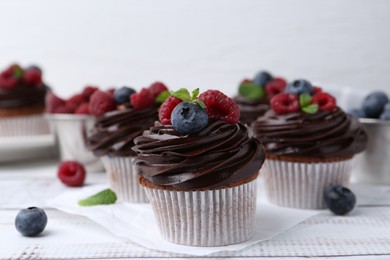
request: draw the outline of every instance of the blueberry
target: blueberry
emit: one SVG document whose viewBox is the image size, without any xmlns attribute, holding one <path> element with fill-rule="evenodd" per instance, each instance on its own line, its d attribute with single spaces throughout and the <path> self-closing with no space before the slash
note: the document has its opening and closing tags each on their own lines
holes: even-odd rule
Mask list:
<svg viewBox="0 0 390 260">
<path fill-rule="evenodd" d="M 197 104 L 189 102 L 182 102 L 175 107 L 171 114 L 171 121 L 173 126 L 177 132 L 184 135 L 197 133 L 206 127 L 208 123 L 208 116 L 204 109 L 203 109 Z"/>
<path fill-rule="evenodd" d="M 293 82 L 289 83 L 285 90 L 286 93 L 289 93 L 294 94 L 299 96 L 300 94 L 305 93 L 312 94 L 313 92 L 313 88 L 311 83 L 306 80 L 302 79 L 298 79 L 300 80 L 294 80 Z"/>
<path fill-rule="evenodd" d="M 380 114 L 380 119 L 383 120 L 389 121 L 390 119 L 390 103 L 387 103 L 384 107 L 384 109 L 381 115 Z"/>
<path fill-rule="evenodd" d="M 26 209 L 22 209 L 17 215 L 15 221 L 15 225 L 17 230 L 24 236 L 35 236 L 39 234 L 45 229 L 47 222 L 47 217 L 43 209 L 35 207 L 30 207 Z"/>
<path fill-rule="evenodd" d="M 329 188 L 325 190 L 324 196 L 326 205 L 334 214 L 339 215 L 344 215 L 350 212 L 354 207 L 356 203 L 356 198 L 353 192 L 349 189 L 340 185 L 338 185 Z"/>
<path fill-rule="evenodd" d="M 349 110 L 348 113 L 349 114 L 355 117 L 360 118 L 366 118 L 365 112 L 361 109 L 359 108 L 356 108 Z"/>
<path fill-rule="evenodd" d="M 270 73 L 269 73 L 265 71 L 261 71 L 257 73 L 252 81 L 253 83 L 262 87 L 265 87 L 266 83 L 267 83 L 273 79 L 273 78 Z"/>
<path fill-rule="evenodd" d="M 114 94 L 114 98 L 116 103 L 119 104 L 129 103 L 130 101 L 130 96 L 134 93 L 136 93 L 137 92 L 133 89 L 129 87 L 125 87 L 125 86 L 120 88 L 116 90 L 115 90 Z"/>
<path fill-rule="evenodd" d="M 379 117 L 383 111 L 385 104 L 389 102 L 389 98 L 388 97 L 384 92 L 380 91 L 375 91 L 368 95 L 364 100 L 362 104 L 362 108 L 368 118 L 379 118 Z"/>
</svg>

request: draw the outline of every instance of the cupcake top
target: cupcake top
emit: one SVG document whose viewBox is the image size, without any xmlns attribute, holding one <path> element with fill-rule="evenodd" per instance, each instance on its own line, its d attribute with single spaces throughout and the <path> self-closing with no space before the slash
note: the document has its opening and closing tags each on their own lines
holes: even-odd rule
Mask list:
<svg viewBox="0 0 390 260">
<path fill-rule="evenodd" d="M 248 79 L 243 80 L 240 84 L 238 90 L 238 94 L 233 99 L 237 104 L 241 112 L 240 121 L 244 123 L 249 125 L 259 117 L 263 115 L 269 108 L 269 100 L 275 95 L 283 91 L 287 84 L 283 78 L 277 77 L 274 78 L 271 74 L 265 71 L 259 71 L 252 80 Z"/>
<path fill-rule="evenodd" d="M 134 145 L 134 138 L 142 134 L 142 132 L 152 126 L 158 118 L 158 108 L 160 103 L 169 95 L 167 87 L 162 83 L 156 82 L 148 88 L 144 88 L 137 93 L 134 89 L 127 87 L 123 87 L 116 90 L 111 96 L 108 92 L 97 91 L 92 95 L 89 106 L 89 110 L 91 114 L 97 116 L 95 125 L 90 137 L 88 139 L 88 147 L 97 156 L 134 156 L 137 154 L 131 149 Z"/>
<path fill-rule="evenodd" d="M 257 138 L 262 142 L 268 154 L 279 156 L 325 158 L 333 157 L 349 158 L 365 149 L 367 141 L 367 136 L 357 119 L 351 117 L 339 108 L 334 97 L 318 88 L 313 88 L 309 82 L 304 80 L 296 80 L 288 85 L 284 93 L 280 93 L 271 100 L 271 110 L 251 124 Z"/>
<path fill-rule="evenodd" d="M 136 146 L 132 149 L 138 153 L 137 164 L 141 182 L 145 180 L 152 186 L 166 189 L 181 190 L 185 191 L 194 190 L 218 189 L 238 185 L 255 179 L 265 158 L 264 150 L 259 141 L 255 139 L 248 127 L 238 122 L 239 116 L 239 110 L 234 101 L 219 91 L 215 90 L 206 91 L 197 97 L 198 90 L 195 90 L 192 96 L 185 90 L 181 89 L 166 100 L 161 107 L 159 115 L 159 122 L 134 140 Z"/>
<path fill-rule="evenodd" d="M 45 103 L 45 96 L 48 88 L 42 81 L 42 72 L 38 67 L 34 66 L 23 68 L 16 64 L 13 64 L 5 70 L 0 73 L 0 108 L 16 108 L 36 106 L 37 107 L 43 107 Z"/>
</svg>

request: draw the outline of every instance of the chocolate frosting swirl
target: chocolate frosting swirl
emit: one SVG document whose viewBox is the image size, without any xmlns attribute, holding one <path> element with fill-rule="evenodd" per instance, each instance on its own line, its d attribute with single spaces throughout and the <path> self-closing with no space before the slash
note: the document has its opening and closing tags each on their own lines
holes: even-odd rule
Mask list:
<svg viewBox="0 0 390 260">
<path fill-rule="evenodd" d="M 252 128 L 256 136 L 265 147 L 267 152 L 274 155 L 291 156 L 308 156 L 317 158 L 334 157 L 338 157 L 349 158 L 365 149 L 367 142 L 367 135 L 356 118 L 351 117 L 337 107 L 332 111 L 324 111 L 313 114 L 308 114 L 301 112 L 282 115 L 277 115 L 273 110 L 269 110 L 264 116 L 259 118 L 252 124 Z"/>
<path fill-rule="evenodd" d="M 0 108 L 14 108 L 34 106 L 40 106 L 44 107 L 45 103 L 45 98 L 46 94 L 49 89 L 45 84 L 43 84 L 37 87 L 27 85 L 23 83 L 19 83 L 16 87 L 10 90 L 0 89 Z"/>
<path fill-rule="evenodd" d="M 92 134 L 88 139 L 88 147 L 97 156 L 101 156 L 105 155 L 112 156 L 136 156 L 136 153 L 131 149 L 134 145 L 134 138 L 142 134 L 142 132 L 152 126 L 158 118 L 157 113 L 157 106 L 140 110 L 131 108 L 127 108 L 106 113 L 104 115 L 97 119 Z"/>
<path fill-rule="evenodd" d="M 240 110 L 240 122 L 249 125 L 259 117 L 263 115 L 269 108 L 269 104 L 265 98 L 253 100 L 238 95 L 233 98 L 233 99 L 237 104 Z"/>
<path fill-rule="evenodd" d="M 222 188 L 238 182 L 243 182 L 251 178 L 255 178 L 265 158 L 265 151 L 261 144 L 254 138 L 252 133 L 249 128 L 240 123 L 232 125 L 222 121 L 214 121 L 197 134 L 183 136 L 177 133 L 172 126 L 154 126 L 135 139 L 136 146 L 132 148 L 138 153 L 137 163 L 139 175 L 153 184 L 186 191 L 192 190 Z"/>
</svg>

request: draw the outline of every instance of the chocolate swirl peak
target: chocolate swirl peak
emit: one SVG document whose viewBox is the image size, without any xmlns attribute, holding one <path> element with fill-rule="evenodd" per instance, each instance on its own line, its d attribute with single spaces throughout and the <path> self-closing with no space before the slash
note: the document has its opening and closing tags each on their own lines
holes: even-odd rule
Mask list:
<svg viewBox="0 0 390 260">
<path fill-rule="evenodd" d="M 233 98 L 233 99 L 237 104 L 240 110 L 240 122 L 249 125 L 259 117 L 263 115 L 269 108 L 269 104 L 266 98 L 258 99 L 248 99 L 239 95 L 238 95 Z"/>
<path fill-rule="evenodd" d="M 139 174 L 154 185 L 186 191 L 191 190 L 214 189 L 227 187 L 236 183 L 245 182 L 255 179 L 264 160 L 265 156 L 264 148 L 254 137 L 248 128 L 240 123 L 234 124 L 229 124 L 223 121 L 214 121 L 201 131 L 192 135 L 179 135 L 172 126 L 154 126 L 135 139 L 136 146 L 132 149 L 138 153 L 137 163 Z"/>
<path fill-rule="evenodd" d="M 265 147 L 267 152 L 274 155 L 294 157 L 307 156 L 317 158 L 323 158 L 336 157 L 349 158 L 365 149 L 367 142 L 367 135 L 357 120 L 344 113 L 340 108 L 337 107 L 331 111 L 321 111 L 314 114 L 309 114 L 302 112 L 291 113 L 283 115 L 277 115 L 274 111 L 270 110 L 263 116 L 252 123 L 252 128 L 256 136 Z"/>
<path fill-rule="evenodd" d="M 127 108 L 106 113 L 97 120 L 91 136 L 88 138 L 88 147 L 97 156 L 102 156 L 106 155 L 111 156 L 136 156 L 136 153 L 131 149 L 134 145 L 134 138 L 142 134 L 142 132 L 152 126 L 157 119 L 157 106 L 144 109 L 139 109 Z"/>
</svg>

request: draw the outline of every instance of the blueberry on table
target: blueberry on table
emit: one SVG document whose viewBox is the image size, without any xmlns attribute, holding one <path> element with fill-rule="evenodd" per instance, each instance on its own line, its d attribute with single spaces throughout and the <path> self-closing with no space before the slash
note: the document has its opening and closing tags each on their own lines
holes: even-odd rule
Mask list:
<svg viewBox="0 0 390 260">
<path fill-rule="evenodd" d="M 362 109 L 368 118 L 379 118 L 384 109 L 384 107 L 389 101 L 389 99 L 385 92 L 379 91 L 375 91 L 368 95 L 364 100 L 362 104 Z"/>
<path fill-rule="evenodd" d="M 390 103 L 387 103 L 384 107 L 384 109 L 381 115 L 380 114 L 380 119 L 383 120 L 389 121 L 390 119 Z"/>
<path fill-rule="evenodd" d="M 366 115 L 364 111 L 360 108 L 356 108 L 349 110 L 348 113 L 349 114 L 352 116 L 359 118 L 366 118 Z"/>
<path fill-rule="evenodd" d="M 130 96 L 136 92 L 135 90 L 129 87 L 122 87 L 114 91 L 114 97 L 116 104 L 120 104 L 129 103 L 130 101 Z"/>
<path fill-rule="evenodd" d="M 45 228 L 47 223 L 47 217 L 43 209 L 36 207 L 30 207 L 26 209 L 22 209 L 17 215 L 15 221 L 15 225 L 17 230 L 24 236 L 33 237 L 31 236 L 36 236 L 42 232 Z"/>
<path fill-rule="evenodd" d="M 182 102 L 175 107 L 171 114 L 171 118 L 172 124 L 175 130 L 181 134 L 192 134 L 196 133 L 200 131 L 206 127 L 208 123 L 208 116 L 205 110 L 201 108 L 198 104 L 196 104 L 189 102 Z"/>
<path fill-rule="evenodd" d="M 349 189 L 343 186 L 339 185 L 328 188 L 328 189 L 325 190 L 324 199 L 325 197 L 325 203 L 329 210 L 333 212 L 334 214 L 339 215 L 344 215 L 350 212 L 354 207 L 356 203 L 356 198 L 353 192 Z"/>
<path fill-rule="evenodd" d="M 265 71 L 261 71 L 257 73 L 252 81 L 255 84 L 262 87 L 266 87 L 264 86 L 273 79 L 273 78 L 270 73 L 269 73 Z"/>
<path fill-rule="evenodd" d="M 287 93 L 289 93 L 294 94 L 299 96 L 300 94 L 305 93 L 312 94 L 313 92 L 313 88 L 311 83 L 306 80 L 302 79 L 298 79 L 300 80 L 295 80 L 287 85 L 287 86 L 284 91 Z"/>
</svg>

